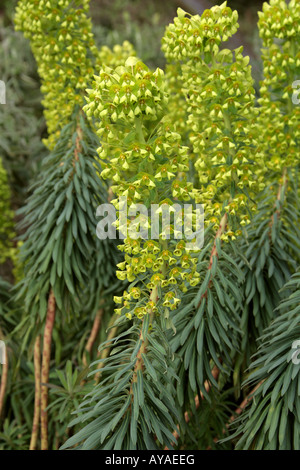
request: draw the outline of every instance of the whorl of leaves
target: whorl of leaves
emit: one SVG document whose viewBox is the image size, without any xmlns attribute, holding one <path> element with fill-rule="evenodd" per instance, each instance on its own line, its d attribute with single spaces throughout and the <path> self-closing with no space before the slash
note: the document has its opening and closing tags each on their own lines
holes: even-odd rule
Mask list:
<svg viewBox="0 0 300 470">
<path fill-rule="evenodd" d="M 154 450 L 166 445 L 170 447 L 177 441 L 172 434 L 180 417 L 175 405 L 174 397 L 177 392 L 172 384 L 176 375 L 173 369 L 172 352 L 159 323 L 160 319 L 154 320 L 149 329 L 149 313 L 144 319 L 141 327 L 141 320 L 135 320 L 131 327 L 127 319 L 124 331 L 112 340 L 112 350 L 108 358 L 94 362 L 91 366 L 96 366 L 102 361 L 101 376 L 101 381 L 84 399 L 77 410 L 79 416 L 71 422 L 70 427 L 81 422 L 85 426 L 64 444 L 62 449 L 69 448 L 76 445 L 76 449 L 89 450 L 93 449 L 138 450 L 143 449 Z M 144 367 L 136 371 L 135 366 L 140 356 Z M 146 349 L 141 349 L 143 341 L 148 343 Z M 108 345 L 106 341 L 100 348 L 105 349 Z M 96 367 L 91 374 L 97 373 Z M 123 317 L 120 321 L 124 323 Z"/>
<path fill-rule="evenodd" d="M 297 195 L 298 189 L 298 183 L 290 172 L 288 180 L 280 189 L 277 198 L 275 198 L 274 187 L 267 187 L 261 196 L 261 200 L 251 224 L 246 228 L 246 234 L 240 241 L 240 252 L 245 255 L 239 264 L 245 279 L 243 286 L 245 300 L 241 317 L 240 327 L 242 331 L 241 353 L 235 364 L 236 374 L 241 367 L 245 369 L 249 366 L 251 355 L 255 352 L 257 339 L 262 336 L 263 331 L 278 314 L 276 310 L 283 296 L 281 290 L 299 264 L 300 256 L 300 232 L 298 220 L 300 212 L 299 199 Z"/>
<path fill-rule="evenodd" d="M 252 372 L 245 384 L 250 385 L 260 384 L 253 396 L 252 403 L 237 421 L 238 427 L 232 438 L 239 437 L 236 447 L 237 449 L 292 450 L 299 450 L 300 446 L 300 365 L 293 361 L 293 356 L 297 355 L 294 342 L 300 340 L 300 272 L 298 271 L 284 286 L 285 299 L 281 302 L 276 312 L 277 317 L 265 331 L 261 339 L 262 343 L 250 368 Z"/>
<path fill-rule="evenodd" d="M 175 312 L 173 320 L 176 330 L 176 334 L 171 340 L 173 351 L 180 357 L 179 372 L 180 381 L 177 386 L 178 399 L 181 406 L 188 398 L 189 403 L 199 390 L 209 400 L 210 398 L 204 386 L 205 381 L 209 380 L 212 385 L 218 388 L 218 384 L 213 376 L 211 371 L 214 364 L 224 373 L 228 373 L 228 368 L 231 364 L 231 351 L 238 349 L 239 323 L 239 312 L 242 307 L 241 291 L 238 287 L 243 279 L 243 275 L 234 259 L 229 253 L 228 247 L 235 248 L 233 243 L 221 246 L 220 240 L 216 238 L 217 255 L 213 256 L 213 263 L 208 270 L 213 242 L 207 243 L 206 247 L 202 249 L 198 259 L 198 271 L 202 279 L 201 285 L 189 290 L 185 295 L 185 304 Z"/>
<path fill-rule="evenodd" d="M 31 320 L 38 316 L 41 320 L 45 319 L 49 291 L 52 287 L 58 309 L 68 316 L 79 311 L 86 300 L 85 292 L 93 299 L 103 288 L 108 286 L 112 274 L 113 264 L 105 261 L 114 255 L 114 248 L 108 240 L 100 241 L 96 236 L 96 209 L 99 204 L 107 200 L 106 189 L 99 178 L 101 168 L 94 151 L 99 145 L 95 136 L 86 124 L 81 114 L 78 121 L 74 120 L 64 128 L 53 152 L 45 158 L 40 178 L 33 184 L 32 193 L 23 211 L 25 216 L 23 224 L 27 229 L 23 237 L 25 241 L 20 252 L 24 263 L 25 275 L 18 288 L 18 297 L 24 297 L 25 310 L 30 312 Z M 96 278 L 98 284 L 90 286 L 90 278 Z M 96 299 L 93 303 L 97 305 Z"/>
</svg>

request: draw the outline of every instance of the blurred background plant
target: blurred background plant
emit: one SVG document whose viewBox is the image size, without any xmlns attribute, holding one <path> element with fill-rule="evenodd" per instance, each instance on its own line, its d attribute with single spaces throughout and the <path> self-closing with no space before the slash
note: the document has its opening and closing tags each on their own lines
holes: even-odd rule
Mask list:
<svg viewBox="0 0 300 470">
<path fill-rule="evenodd" d="M 0 15 L 0 76 L 6 85 L 6 105 L 0 106 L 0 124 L 1 128 L 0 151 L 12 191 L 12 204 L 15 209 L 22 204 L 29 182 L 39 168 L 39 163 L 45 152 L 41 139 L 46 130 L 42 114 L 40 86 L 34 59 L 31 53 L 29 45 L 23 38 L 21 34 L 14 31 L 11 21 L 11 13 L 14 2 L 7 2 L 7 15 Z"/>
</svg>

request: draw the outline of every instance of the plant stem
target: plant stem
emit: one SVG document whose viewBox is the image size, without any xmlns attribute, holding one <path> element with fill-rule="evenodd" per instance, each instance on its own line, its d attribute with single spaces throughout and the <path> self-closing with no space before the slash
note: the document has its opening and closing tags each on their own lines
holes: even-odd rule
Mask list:
<svg viewBox="0 0 300 470">
<path fill-rule="evenodd" d="M 145 140 L 142 128 L 142 123 L 141 118 L 135 118 L 135 125 L 138 138 L 138 139 L 141 144 L 145 144 Z"/>
<path fill-rule="evenodd" d="M 222 218 L 217 232 L 215 236 L 214 242 L 211 253 L 209 262 L 208 271 L 210 271 L 212 267 L 214 256 L 218 257 L 217 248 L 217 241 L 225 231 L 226 229 L 227 224 L 228 220 L 228 215 L 229 214 L 225 213 Z M 202 296 L 198 304 L 197 309 L 200 307 L 203 298 L 207 296 L 207 291 L 211 284 L 211 280 L 205 292 Z"/>
<path fill-rule="evenodd" d="M 211 253 L 209 265 L 208 269 L 210 270 L 212 266 L 214 256 L 218 256 L 217 251 L 217 239 L 219 239 L 224 232 L 225 232 L 228 220 L 228 215 L 229 214 L 225 213 L 222 218 L 217 232 L 215 236 L 215 238 L 213 246 Z"/>
<path fill-rule="evenodd" d="M 248 404 L 248 403 L 252 401 L 254 394 L 264 381 L 265 380 L 263 380 L 258 383 L 246 397 L 243 401 L 235 411 L 233 415 L 230 418 L 226 426 L 222 431 L 223 434 L 225 434 L 230 425 L 236 418 L 236 417 L 242 413 Z M 218 442 L 219 439 L 216 437 L 212 440 L 214 440 L 214 442 Z M 205 450 L 211 450 L 211 447 L 209 447 Z"/>
<path fill-rule="evenodd" d="M 105 359 L 108 357 L 110 350 L 110 342 L 108 342 L 105 349 L 103 350 L 102 350 L 101 354 L 98 353 L 97 357 L 99 357 L 99 355 L 101 359 Z M 98 384 L 101 376 L 101 372 L 100 372 L 103 367 L 104 363 L 100 362 L 98 365 L 98 371 L 95 376 L 95 380 L 96 384 Z M 116 334 L 117 330 L 117 327 L 113 327 L 109 332 L 107 337 L 107 341 L 109 341 L 113 339 Z M 116 319 L 116 316 L 114 315 L 111 320 L 109 326 L 113 325 Z"/>
<path fill-rule="evenodd" d="M 276 207 L 276 203 L 274 206 L 276 209 L 274 213 L 272 215 L 270 223 L 270 230 L 269 234 L 271 234 L 272 226 L 274 225 L 275 219 L 275 215 L 279 218 L 281 212 L 286 189 L 287 181 L 287 169 L 286 166 L 283 170 L 282 179 L 282 181 L 278 189 L 276 201 L 280 201 L 280 208 Z"/>
<path fill-rule="evenodd" d="M 82 149 L 81 140 L 82 142 L 83 136 L 83 132 L 79 124 L 78 124 L 76 129 L 77 135 L 75 143 L 75 148 L 74 153 L 75 161 L 78 161 L 79 157 L 79 153 L 81 153 Z"/>
<path fill-rule="evenodd" d="M 149 342 L 147 336 L 145 339 L 142 334 L 142 331 L 143 319 L 140 332 L 140 338 L 142 341 L 142 343 L 137 354 L 137 357 L 135 365 L 133 374 L 132 383 L 137 381 L 137 373 L 139 370 L 143 370 L 143 363 L 142 354 L 146 353 L 147 347 Z M 150 301 L 152 301 L 156 303 L 158 299 L 158 288 L 159 287 L 155 286 L 152 291 L 150 297 Z M 151 316 L 150 317 L 150 324 L 153 319 L 154 313 L 152 309 L 147 315 Z M 132 389 L 131 387 L 131 391 L 132 393 Z"/>
<path fill-rule="evenodd" d="M 43 344 L 43 352 L 41 374 L 41 450 L 48 450 L 48 415 L 47 411 L 48 401 L 48 389 L 47 385 L 49 378 L 50 361 L 51 351 L 52 334 L 55 318 L 55 312 L 56 304 L 54 294 L 52 290 L 51 290 L 48 301 L 48 306 L 44 333 Z"/>
<path fill-rule="evenodd" d="M 34 354 L 34 364 L 35 386 L 35 394 L 34 409 L 34 413 L 30 446 L 30 450 L 35 450 L 37 444 L 39 425 L 41 405 L 41 338 L 39 334 L 35 339 Z"/>
<path fill-rule="evenodd" d="M 4 406 L 5 396 L 8 378 L 8 355 L 6 349 L 5 352 L 5 362 L 2 366 L 2 372 L 0 390 L 0 420 L 1 418 Z"/>
<path fill-rule="evenodd" d="M 100 328 L 102 316 L 103 316 L 103 309 L 99 309 L 96 314 L 92 328 L 85 348 L 85 352 L 87 352 L 90 356 L 95 341 L 97 337 Z M 83 362 L 84 366 L 87 366 L 87 358 L 85 353 L 84 352 L 83 358 Z"/>
</svg>

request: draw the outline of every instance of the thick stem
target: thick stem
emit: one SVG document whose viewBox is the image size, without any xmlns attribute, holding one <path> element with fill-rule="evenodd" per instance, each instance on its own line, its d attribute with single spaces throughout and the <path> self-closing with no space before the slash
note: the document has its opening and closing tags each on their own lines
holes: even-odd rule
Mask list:
<svg viewBox="0 0 300 470">
<path fill-rule="evenodd" d="M 218 256 L 217 253 L 217 241 L 222 235 L 225 232 L 228 220 L 228 215 L 229 214 L 225 213 L 222 218 L 217 232 L 215 238 L 213 246 L 211 253 L 209 265 L 208 269 L 210 270 L 212 266 L 214 256 Z"/>
<path fill-rule="evenodd" d="M 106 359 L 108 357 L 110 350 L 110 340 L 112 340 L 116 334 L 117 330 L 117 327 L 113 327 L 109 332 L 107 337 L 107 341 L 109 341 L 106 346 L 106 347 L 100 354 L 98 353 L 97 357 L 102 359 Z M 97 367 L 99 371 L 97 372 L 95 376 L 95 380 L 96 384 L 98 384 L 101 376 L 101 369 L 103 368 L 104 364 L 103 362 L 100 362 Z M 110 327 L 115 321 L 116 317 L 114 316 L 113 316 L 110 323 Z"/>
<path fill-rule="evenodd" d="M 143 363 L 142 354 L 146 353 L 147 347 L 149 342 L 147 337 L 145 338 L 143 337 L 142 332 L 142 327 L 141 325 L 140 338 L 142 341 L 141 345 L 137 354 L 137 359 L 135 365 L 133 374 L 132 383 L 137 381 L 137 373 L 139 370 L 143 370 Z M 151 293 L 150 297 L 150 301 L 157 303 L 158 297 L 158 288 L 159 287 L 155 286 Z M 151 310 L 148 314 L 150 317 L 150 324 L 154 316 L 154 312 Z M 131 394 L 132 392 L 132 386 L 131 388 Z"/>
<path fill-rule="evenodd" d="M 217 232 L 215 236 L 214 242 L 211 253 L 209 262 L 208 271 L 210 271 L 212 267 L 214 256 L 218 257 L 217 248 L 217 241 L 222 235 L 225 232 L 228 220 L 228 215 L 229 214 L 225 213 L 222 218 Z M 203 298 L 207 296 L 207 289 L 210 287 L 211 283 L 209 283 L 208 287 L 205 292 L 202 296 L 197 307 L 198 309 L 200 306 Z"/>
<path fill-rule="evenodd" d="M 46 320 L 44 333 L 43 344 L 43 355 L 42 359 L 41 380 L 41 450 L 48 450 L 48 415 L 47 411 L 48 401 L 48 389 L 47 385 L 49 378 L 50 361 L 51 351 L 52 334 L 55 318 L 55 310 L 56 304 L 54 294 L 52 290 L 49 296 Z"/>
<path fill-rule="evenodd" d="M 287 181 L 287 168 L 284 168 L 282 176 L 282 181 L 279 187 L 276 200 L 280 202 L 284 197 L 286 189 Z M 275 206 L 276 210 L 275 211 L 272 215 L 270 223 L 270 232 L 268 233 L 271 233 L 272 227 L 274 224 L 275 218 L 275 214 L 279 219 L 281 212 L 282 206 L 281 204 L 280 208 L 276 208 L 276 203 Z"/>
<path fill-rule="evenodd" d="M 4 408 L 5 396 L 8 378 L 8 356 L 6 348 L 4 352 L 5 356 L 5 360 L 3 365 L 2 366 L 2 372 L 0 390 L 0 418 L 1 420 L 2 413 Z"/>
<path fill-rule="evenodd" d="M 83 137 L 83 133 L 81 128 L 79 124 L 78 125 L 76 130 L 77 132 L 77 136 L 76 138 L 74 156 L 76 161 L 78 161 L 79 157 L 79 153 L 81 153 L 82 149 L 81 140 L 82 142 Z"/>
<path fill-rule="evenodd" d="M 98 334 L 100 328 L 102 316 L 103 316 L 103 309 L 99 309 L 97 313 L 96 314 L 92 328 L 85 348 L 85 352 L 87 352 L 90 357 L 92 349 Z M 84 352 L 83 358 L 83 362 L 84 366 L 87 366 L 87 358 L 85 353 Z"/>
<path fill-rule="evenodd" d="M 40 415 L 41 403 L 41 339 L 40 335 L 35 339 L 34 354 L 34 363 L 35 385 L 35 391 L 34 412 L 32 430 L 30 445 L 30 450 L 35 450 L 36 448 L 38 436 Z"/>
</svg>

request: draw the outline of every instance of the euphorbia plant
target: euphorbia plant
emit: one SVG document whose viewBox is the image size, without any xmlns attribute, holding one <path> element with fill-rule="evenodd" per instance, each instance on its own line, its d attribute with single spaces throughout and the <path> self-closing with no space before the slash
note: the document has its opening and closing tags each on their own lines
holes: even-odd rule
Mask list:
<svg viewBox="0 0 300 470">
<path fill-rule="evenodd" d="M 16 29 L 24 32 L 25 37 L 30 39 L 33 53 L 37 62 L 38 71 L 42 81 L 41 91 L 44 95 L 43 105 L 49 136 L 46 143 L 49 148 L 53 148 L 63 126 L 71 121 L 74 108 L 80 108 L 83 104 L 83 93 L 94 71 L 95 57 L 98 53 L 91 29 L 91 21 L 88 16 L 89 8 L 89 0 L 71 2 L 67 0 L 50 1 L 46 0 L 38 1 L 25 0 L 19 2 L 16 11 L 15 21 Z"/>
<path fill-rule="evenodd" d="M 17 287 L 25 305 L 24 324 L 30 320 L 23 346 L 35 343 L 35 401 L 31 449 L 37 446 L 37 425 L 39 418 L 40 370 L 42 374 L 42 448 L 57 447 L 68 437 L 65 448 L 96 449 L 153 449 L 190 446 L 190 425 L 194 426 L 198 448 L 218 447 L 235 415 L 228 402 L 244 394 L 238 415 L 252 396 L 250 384 L 255 381 L 255 401 L 242 418 L 230 445 L 239 448 L 299 448 L 299 398 L 296 391 L 299 376 L 289 350 L 299 331 L 298 279 L 296 274 L 283 293 L 280 289 L 299 265 L 299 204 L 298 200 L 299 140 L 299 109 L 291 104 L 292 81 L 299 77 L 299 2 L 274 0 L 265 5 L 258 21 L 263 41 L 264 78 L 257 105 L 249 61 L 240 47 L 233 51 L 223 48 L 228 38 L 238 30 L 238 16 L 224 3 L 193 17 L 180 9 L 162 39 L 167 61 L 166 71 L 149 69 L 135 54 L 130 44 L 96 50 L 87 13 L 89 2 L 41 1 L 20 1 L 15 22 L 30 38 L 42 81 L 49 134 L 47 144 L 51 150 L 25 209 L 24 277 Z M 101 202 L 109 202 L 116 208 L 119 250 L 117 256 L 113 244 L 96 238 L 96 207 Z M 96 361 L 92 362 L 90 378 L 83 376 L 82 353 L 86 343 L 83 365 L 89 362 L 102 320 L 104 289 L 115 296 L 115 314 L 110 313 L 108 337 L 100 327 L 102 341 Z M 205 224 L 204 244 L 195 251 L 190 249 L 190 236 L 185 223 L 194 229 L 197 203 L 204 204 Z M 58 397 L 46 412 L 48 397 L 44 383 L 56 379 L 50 364 L 51 331 L 54 339 L 58 382 L 49 384 Z M 62 413 L 61 419 L 68 420 L 69 410 L 85 394 L 67 433 L 54 414 Z M 157 231 L 149 229 L 160 213 L 171 217 L 167 227 L 159 222 Z M 247 377 L 251 353 L 258 352 L 244 391 L 239 382 Z M 40 334 L 44 327 L 44 355 L 40 366 Z M 113 280 L 114 269 L 123 287 L 121 293 Z M 194 210 L 186 219 L 184 204 L 192 204 Z M 96 318 L 87 339 L 87 327 Z M 63 333 L 66 345 L 59 344 Z M 197 418 L 202 427 L 197 434 Z M 75 343 L 76 355 L 70 350 Z"/>
<path fill-rule="evenodd" d="M 187 379 L 186 387 L 179 385 L 178 391 L 182 404 L 186 395 L 188 403 L 199 386 L 201 393 L 208 395 L 203 384 L 207 378 L 217 387 L 217 383 L 211 371 L 214 362 L 226 375 L 232 364 L 233 351 L 238 348 L 239 313 L 243 296 L 241 290 L 243 276 L 232 255 L 238 247 L 233 244 L 222 246 L 222 241 L 234 240 L 242 235 L 242 228 L 248 225 L 251 219 L 251 212 L 256 209 L 255 194 L 264 187 L 264 167 L 257 123 L 258 110 L 255 106 L 255 99 L 249 58 L 242 55 L 242 47 L 232 51 L 222 48 L 222 43 L 238 30 L 237 12 L 233 12 L 226 3 L 216 6 L 200 15 L 190 16 L 180 9 L 173 23 L 167 27 L 162 43 L 167 58 L 180 75 L 181 94 L 185 97 L 185 108 L 187 119 L 186 132 L 198 175 L 201 200 L 204 204 L 206 225 L 212 229 L 207 232 L 205 248 L 199 258 L 199 270 L 203 281 L 198 289 L 190 293 L 190 299 L 184 308 L 175 313 L 179 334 L 174 339 L 174 348 L 184 360 L 181 366 L 182 383 Z"/>
<path fill-rule="evenodd" d="M 173 377 L 170 352 L 165 334 L 169 321 L 171 311 L 177 308 L 183 294 L 190 286 L 199 283 L 199 275 L 196 270 L 197 259 L 188 248 L 187 239 L 176 240 L 176 223 L 179 216 L 183 220 L 179 204 L 199 196 L 191 184 L 186 181 L 185 173 L 188 169 L 187 149 L 181 146 L 180 135 L 173 130 L 167 119 L 167 96 L 163 71 L 158 69 L 152 73 L 146 65 L 134 57 L 129 57 L 125 64 L 114 69 L 104 67 L 88 92 L 88 103 L 84 110 L 92 118 L 102 145 L 99 149 L 100 157 L 105 160 L 106 166 L 101 175 L 113 181 L 112 190 L 118 198 L 112 201 L 121 214 L 122 197 L 126 199 L 129 209 L 125 214 L 125 221 L 118 220 L 120 232 L 129 225 L 128 235 L 119 248 L 125 252 L 125 261 L 119 264 L 117 275 L 131 283 L 121 297 L 115 297 L 115 301 L 122 306 L 115 311 L 121 316 L 122 324 L 127 317 L 128 336 L 136 341 L 135 346 L 125 343 L 124 347 L 120 339 L 125 333 L 114 341 L 119 345 L 114 355 L 106 360 L 102 372 L 105 378 L 86 401 L 84 405 L 103 395 L 102 406 L 93 414 L 94 424 L 99 423 L 94 433 L 94 426 L 89 425 L 69 440 L 67 445 L 84 440 L 83 448 L 89 448 L 91 441 L 99 448 L 122 447 L 128 448 L 155 447 L 154 434 L 162 444 L 173 444 L 174 438 L 171 433 L 179 416 L 174 405 L 174 388 L 170 382 L 163 392 L 158 385 Z M 138 222 L 147 234 L 145 239 L 130 229 L 132 208 L 139 210 L 143 201 L 148 209 L 155 207 L 156 211 L 163 207 L 170 216 L 175 201 L 179 209 L 170 225 L 159 229 L 155 239 L 148 239 L 148 229 L 152 223 L 146 212 Z M 126 367 L 107 376 L 107 372 L 113 369 L 119 358 L 124 359 Z M 132 327 L 128 321 L 134 318 Z M 158 421 L 158 411 L 162 415 Z"/>
<path fill-rule="evenodd" d="M 55 335 L 56 342 L 61 349 L 60 332 L 55 328 L 58 323 L 61 329 L 66 322 L 75 321 L 87 306 L 90 310 L 91 317 L 96 315 L 95 322 L 99 324 L 98 317 L 99 299 L 113 274 L 107 263 L 103 272 L 103 257 L 110 256 L 114 260 L 114 247 L 105 242 L 100 243 L 91 224 L 93 213 L 99 203 L 107 199 L 107 188 L 101 184 L 98 175 L 100 169 L 95 158 L 95 150 L 98 144 L 95 134 L 90 130 L 82 110 L 85 89 L 97 60 L 90 20 L 87 15 L 89 7 L 89 1 L 21 1 L 18 5 L 15 20 L 17 29 L 21 29 L 31 42 L 31 47 L 36 59 L 42 83 L 41 89 L 44 94 L 44 112 L 48 129 L 48 138 L 45 143 L 52 152 L 44 161 L 38 183 L 31 188 L 32 193 L 24 210 L 25 216 L 23 223 L 26 228 L 21 254 L 24 265 L 24 276 L 19 285 L 18 297 L 24 299 L 24 322 L 28 321 L 24 341 L 34 342 L 35 385 L 35 404 L 30 448 L 35 450 L 38 440 L 39 422 L 41 418 L 41 449 L 48 449 L 48 386 L 50 370 L 52 336 Z M 42 345 L 39 337 L 44 328 Z"/>
<path fill-rule="evenodd" d="M 263 5 L 263 11 L 259 13 L 259 32 L 263 42 L 262 56 L 264 77 L 260 87 L 258 123 L 260 144 L 266 169 L 265 175 L 266 189 L 256 198 L 259 203 L 257 212 L 247 231 L 247 238 L 241 239 L 241 250 L 246 254 L 247 262 L 241 262 L 245 278 L 245 304 L 243 310 L 241 326 L 244 332 L 240 357 L 236 361 L 235 368 L 238 376 L 237 371 L 248 366 L 250 362 L 250 355 L 256 351 L 254 340 L 263 334 L 263 329 L 267 327 L 277 313 L 276 309 L 284 294 L 281 290 L 299 264 L 299 194 L 298 183 L 299 161 L 299 108 L 293 100 L 293 86 L 300 73 L 299 50 L 299 3 L 291 1 L 288 6 L 285 2 L 272 1 Z"/>
<path fill-rule="evenodd" d="M 204 12 L 202 16 L 188 17 L 181 9 L 173 25 L 169 26 L 162 43 L 168 59 L 178 61 L 173 67 L 169 66 L 167 77 L 174 83 L 171 70 L 181 74 L 170 109 L 174 110 L 174 103 L 181 92 L 180 104 L 187 117 L 187 125 L 173 123 L 187 143 L 192 142 L 191 150 L 195 156 L 201 191 L 200 199 L 205 205 L 208 229 L 205 247 L 198 258 L 197 271 L 200 275 L 200 288 L 191 286 L 176 307 L 172 319 L 176 332 L 173 339 L 165 328 L 164 333 L 176 354 L 172 366 L 179 371 L 179 379 L 174 380 L 177 392 L 174 397 L 180 407 L 204 410 L 209 408 L 210 394 L 218 393 L 228 381 L 237 384 L 236 376 L 231 377 L 230 368 L 236 359 L 236 350 L 240 337 L 239 327 L 244 297 L 243 274 L 235 260 L 244 255 L 239 249 L 243 226 L 249 226 L 251 235 L 251 211 L 257 207 L 257 194 L 266 184 L 265 146 L 258 117 L 260 110 L 256 108 L 252 77 L 248 59 L 242 56 L 242 50 L 220 50 L 220 44 L 237 30 L 237 14 L 224 4 Z M 145 430 L 142 426 L 143 416 L 131 411 L 130 402 L 135 399 L 134 389 L 130 385 L 131 380 L 135 384 L 135 369 L 140 371 L 140 382 L 136 391 L 138 405 L 144 405 L 144 400 L 138 401 L 143 388 L 143 380 L 159 376 L 147 360 L 147 347 L 151 337 L 143 332 L 135 347 L 129 347 L 129 337 L 124 346 L 131 358 L 111 376 L 104 375 L 103 390 L 100 384 L 93 394 L 87 397 L 80 411 L 86 409 L 86 414 L 74 422 L 93 416 L 97 418 L 67 442 L 67 446 L 83 441 L 82 448 L 154 448 L 161 440 L 155 419 L 155 410 L 148 409 L 148 432 L 157 434 L 158 442 L 146 439 Z M 135 135 L 143 135 L 144 128 L 136 118 L 143 111 L 138 100 L 140 96 L 131 75 L 122 69 L 128 87 L 127 92 L 120 86 L 119 71 L 104 71 L 96 81 L 94 90 L 89 93 L 89 113 L 102 119 L 99 136 L 103 146 L 99 153 L 104 157 L 112 156 L 103 175 L 116 181 L 115 190 L 118 195 L 126 194 L 133 202 L 142 200 L 138 190 L 143 182 L 132 164 L 132 155 L 138 162 L 141 142 L 136 146 Z M 143 299 L 143 292 L 136 288 L 139 271 L 139 254 L 142 258 L 143 245 L 138 244 L 135 252 L 136 241 L 125 240 L 124 250 L 134 251 L 121 266 L 127 273 L 120 275 L 134 282 L 134 289 L 116 301 L 123 303 L 119 313 L 131 318 L 135 312 L 139 317 L 149 316 L 149 304 L 144 308 L 134 308 L 133 295 Z M 117 419 L 110 422 L 105 410 L 113 406 L 115 394 L 113 381 L 121 387 L 124 402 L 115 404 L 116 417 L 122 420 L 118 426 Z M 103 372 L 108 373 L 122 355 L 122 346 L 116 358 L 107 359 Z M 153 263 L 141 269 L 149 279 L 147 267 L 159 269 L 159 263 Z M 221 372 L 218 382 L 212 368 L 215 364 Z M 155 171 L 144 176 L 155 184 Z M 137 427 L 141 430 L 140 440 L 131 431 Z M 221 246 L 221 240 L 234 239 L 238 241 Z M 93 406 L 94 400 L 101 400 L 100 410 Z M 155 147 L 154 162 L 160 163 L 159 156 Z M 107 398 L 100 398 L 106 390 L 111 390 Z M 120 173 L 119 168 L 126 171 L 126 181 Z M 123 126 L 118 128 L 119 115 L 123 121 Z M 215 389 L 209 393 L 208 380 Z M 118 146 L 112 150 L 109 139 Z M 294 264 L 287 262 L 289 273 Z M 163 285 L 165 278 L 158 276 L 158 280 Z M 101 422 L 100 412 L 107 417 Z M 262 296 L 261 285 L 256 287 Z M 165 168 L 166 173 L 171 172 L 172 168 Z M 148 394 L 145 401 L 152 402 Z M 129 127 L 128 122 L 132 122 L 133 130 Z M 131 184 L 138 178 L 138 185 Z M 181 419 L 181 431 L 185 427 Z M 171 112 L 167 118 L 172 122 Z M 140 160 L 148 158 L 146 153 Z M 281 200 L 281 192 L 276 200 Z M 292 201 L 293 210 L 297 208 Z M 138 153 L 132 154 L 132 148 Z M 149 283 L 146 287 L 155 287 Z M 124 138 L 123 144 L 117 145 Z M 152 418 L 156 425 L 154 430 Z"/>
</svg>

